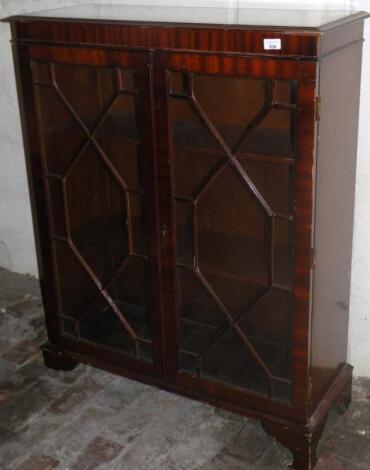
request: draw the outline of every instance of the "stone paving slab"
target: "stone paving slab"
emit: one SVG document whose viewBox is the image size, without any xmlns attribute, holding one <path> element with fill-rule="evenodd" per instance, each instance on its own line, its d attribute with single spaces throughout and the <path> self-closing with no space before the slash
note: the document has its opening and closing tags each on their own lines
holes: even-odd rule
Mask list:
<svg viewBox="0 0 370 470">
<path fill-rule="evenodd" d="M 58 372 L 44 367 L 39 347 L 45 338 L 44 323 L 38 282 L 30 277 L 17 275 L 0 268 L 0 470 L 248 470 L 286 470 L 291 460 L 290 452 L 280 446 L 264 433 L 259 423 L 226 411 L 83 365 L 69 372 Z M 346 415 L 337 419 L 321 444 L 321 456 L 315 470 L 370 470 L 370 379 L 354 379 L 353 401 Z"/>
<path fill-rule="evenodd" d="M 16 306 L 23 303 L 31 298 L 41 299 L 38 279 L 27 275 L 21 275 L 9 271 L 0 267 L 0 311 L 5 309 L 13 305 L 16 309 Z"/>
</svg>

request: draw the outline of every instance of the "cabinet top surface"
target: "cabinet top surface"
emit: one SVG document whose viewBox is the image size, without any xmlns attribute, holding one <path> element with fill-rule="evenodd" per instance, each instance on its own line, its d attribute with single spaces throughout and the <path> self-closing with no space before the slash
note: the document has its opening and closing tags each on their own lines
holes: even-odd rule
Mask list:
<svg viewBox="0 0 370 470">
<path fill-rule="evenodd" d="M 116 5 L 87 4 L 40 11 L 22 15 L 13 16 L 6 19 L 7 21 L 48 20 L 74 21 L 79 20 L 97 22 L 116 22 L 121 23 L 132 22 L 156 24 L 163 24 L 216 25 L 238 26 L 256 28 L 290 28 L 308 30 L 324 30 L 339 26 L 346 23 L 363 19 L 367 17 L 368 13 L 341 10 L 335 11 L 331 10 L 291 10 L 253 9 L 240 6 L 231 8 L 222 7 L 143 5 Z"/>
</svg>

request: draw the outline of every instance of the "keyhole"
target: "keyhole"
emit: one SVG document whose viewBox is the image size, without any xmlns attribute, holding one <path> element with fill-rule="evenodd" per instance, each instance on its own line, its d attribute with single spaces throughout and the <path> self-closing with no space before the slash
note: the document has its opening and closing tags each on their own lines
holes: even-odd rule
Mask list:
<svg viewBox="0 0 370 470">
<path fill-rule="evenodd" d="M 166 224 L 164 222 L 161 226 L 161 236 L 163 241 L 166 241 L 168 236 L 168 228 Z"/>
</svg>

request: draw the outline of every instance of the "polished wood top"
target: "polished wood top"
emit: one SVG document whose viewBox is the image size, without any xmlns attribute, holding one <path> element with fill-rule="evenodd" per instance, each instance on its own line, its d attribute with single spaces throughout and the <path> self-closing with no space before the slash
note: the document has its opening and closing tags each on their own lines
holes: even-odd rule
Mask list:
<svg viewBox="0 0 370 470">
<path fill-rule="evenodd" d="M 301 10 L 253 9 L 242 6 L 230 8 L 222 7 L 143 5 L 112 5 L 86 4 L 76 6 L 47 10 L 9 17 L 5 21 L 44 20 L 54 20 L 72 21 L 81 20 L 99 23 L 105 22 L 124 23 L 167 24 L 227 26 L 233 26 L 251 28 L 288 29 L 325 31 L 352 22 L 364 19 L 369 16 L 366 12 L 318 10 Z"/>
</svg>

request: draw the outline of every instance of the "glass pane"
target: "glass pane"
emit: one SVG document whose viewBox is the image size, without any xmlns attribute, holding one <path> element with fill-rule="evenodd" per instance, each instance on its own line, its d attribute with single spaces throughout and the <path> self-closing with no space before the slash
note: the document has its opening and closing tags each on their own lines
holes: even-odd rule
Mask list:
<svg viewBox="0 0 370 470">
<path fill-rule="evenodd" d="M 211 296 L 200 282 L 192 270 L 182 269 L 177 269 L 177 289 L 179 316 L 180 320 L 179 329 L 179 336 L 181 357 L 186 362 L 181 362 L 181 366 L 183 370 L 190 370 L 189 367 L 196 368 L 198 360 L 197 356 L 203 352 L 219 330 L 227 326 L 227 322 L 223 313 L 215 303 Z"/>
<path fill-rule="evenodd" d="M 144 202 L 143 198 L 140 194 L 130 193 L 129 196 L 130 205 L 131 225 L 132 236 L 133 252 L 137 254 L 146 255 L 147 253 L 147 244 L 145 228 L 144 219 Z"/>
<path fill-rule="evenodd" d="M 241 329 L 251 342 L 274 376 L 284 379 L 290 379 L 291 371 L 291 359 L 290 355 L 291 339 L 291 320 L 292 314 L 291 295 L 289 291 L 272 288 L 257 302 L 248 311 L 239 321 L 239 325 Z"/>
<path fill-rule="evenodd" d="M 248 160 L 245 156 L 240 155 L 238 159 L 243 168 L 251 179 L 271 209 L 277 214 L 292 215 L 293 173 L 293 167 L 289 165 L 272 163 L 255 160 Z"/>
<path fill-rule="evenodd" d="M 228 165 L 201 196 L 198 202 L 197 218 L 198 222 L 198 256 L 201 269 L 207 269 L 228 275 L 240 276 L 263 283 L 267 283 L 268 267 L 268 259 L 266 251 L 267 241 L 267 216 L 263 209 L 259 206 L 240 176 Z"/>
<path fill-rule="evenodd" d="M 180 324 L 180 348 L 185 351 L 195 352 L 200 353 L 205 345 L 206 345 L 211 341 L 217 330 L 213 327 L 207 324 L 203 324 L 196 322 L 194 323 L 190 320 L 186 318 L 182 318 Z"/>
<path fill-rule="evenodd" d="M 109 112 L 105 117 L 104 122 L 99 127 L 96 134 L 98 140 L 107 140 L 128 142 L 132 144 L 138 144 L 138 129 L 136 121 L 135 106 L 135 100 L 133 95 L 129 94 L 119 94 L 116 98 Z"/>
<path fill-rule="evenodd" d="M 98 289 L 91 279 L 86 271 L 80 263 L 77 258 L 69 247 L 66 242 L 54 240 L 54 251 L 56 262 L 56 266 L 61 313 L 66 316 L 77 319 L 85 311 L 86 307 L 99 293 Z"/>
<path fill-rule="evenodd" d="M 178 268 L 177 272 L 178 290 L 178 305 L 180 317 L 180 322 L 198 324 L 214 330 L 226 325 L 227 323 L 225 316 L 219 307 L 192 270 Z M 188 349 L 194 352 L 198 352 L 196 350 Z"/>
<path fill-rule="evenodd" d="M 132 355 L 136 355 L 136 343 L 115 311 L 99 296 L 97 301 L 93 304 L 93 308 L 89 309 L 79 323 L 79 334 L 81 338 L 100 344 L 104 345 L 117 350 L 121 350 Z M 125 318 L 127 313 L 124 313 Z"/>
<path fill-rule="evenodd" d="M 76 321 L 69 318 L 63 317 L 62 318 L 62 324 L 63 332 L 71 336 L 77 336 L 78 334 L 77 323 Z"/>
<path fill-rule="evenodd" d="M 130 330 L 126 329 L 125 325 L 109 305 L 99 302 L 90 310 L 80 323 L 79 330 L 80 337 L 86 340 L 106 346 L 129 354 L 145 361 L 152 361 L 152 348 L 151 341 L 140 338 L 136 340 Z M 140 318 L 141 312 L 137 312 L 133 309 L 128 307 L 124 309 L 120 308 L 124 317 L 128 322 L 130 329 Z M 136 332 L 133 327 L 134 335 Z"/>
<path fill-rule="evenodd" d="M 59 89 L 65 98 L 86 126 L 90 129 L 96 124 L 101 113 L 111 101 L 117 93 L 117 73 L 115 69 L 76 65 L 72 66 L 64 64 L 54 64 L 55 79 Z"/>
<path fill-rule="evenodd" d="M 218 167 L 224 160 L 221 154 L 212 154 L 199 150 L 193 151 L 190 149 L 183 150 L 179 148 L 175 152 L 175 191 L 177 195 L 184 196 L 195 196 L 205 182 L 211 171 L 217 169 Z"/>
<path fill-rule="evenodd" d="M 208 130 L 206 126 L 196 112 L 188 99 L 172 98 L 170 102 L 171 106 L 171 114 L 173 122 L 173 142 L 175 150 L 188 151 L 193 152 L 191 151 L 202 149 L 206 152 L 210 149 L 214 149 L 218 151 L 220 156 L 222 156 L 221 149 L 216 139 Z M 177 165 L 179 162 L 175 162 Z"/>
<path fill-rule="evenodd" d="M 202 375 L 209 378 L 239 387 L 245 388 L 258 393 L 265 394 L 268 387 L 267 379 L 262 369 L 251 355 L 234 329 L 230 328 L 227 332 L 225 332 L 210 350 L 206 354 L 202 362 Z"/>
<path fill-rule="evenodd" d="M 40 107 L 40 116 L 44 150 L 45 152 L 47 171 L 56 174 L 63 175 L 78 152 L 86 141 L 86 137 L 84 132 L 68 111 L 66 107 L 51 87 L 39 86 L 37 94 L 39 99 Z"/>
<path fill-rule="evenodd" d="M 85 309 L 81 317 L 80 328 L 80 334 L 82 338 L 131 353 L 147 360 L 151 348 L 150 344 L 152 336 L 146 289 L 147 280 L 146 261 L 141 258 L 131 257 L 120 268 L 113 278 L 106 286 L 105 292 L 114 300 L 115 311 L 100 294 Z M 129 325 L 129 331 L 125 325 Z"/>
<path fill-rule="evenodd" d="M 180 364 L 183 371 L 232 386 L 240 387 L 284 401 L 290 401 L 292 290 L 291 270 L 293 249 L 292 238 L 293 216 L 295 87 L 293 82 L 203 75 L 170 74 L 169 85 L 173 93 L 182 93 L 182 97 L 170 97 L 174 153 L 174 200 L 176 222 L 177 308 L 179 319 Z M 227 153 L 234 151 L 242 169 L 236 169 Z M 225 151 L 217 140 L 217 131 L 229 147 Z M 192 78 L 195 102 L 191 97 Z M 250 186 L 249 179 L 257 190 Z"/>
<path fill-rule="evenodd" d="M 93 146 L 89 145 L 79 158 L 66 179 L 67 207 L 72 240 L 84 259 L 92 269 L 101 282 L 106 282 L 113 269 L 117 266 L 119 260 L 128 255 L 127 230 L 126 195 L 112 175 L 108 170 Z"/>
<path fill-rule="evenodd" d="M 140 143 L 135 111 L 135 103 L 133 95 L 124 94 L 118 95 L 108 114 L 103 121 L 97 130 L 95 137 L 98 143 L 127 187 L 131 190 L 140 191 L 141 185 Z"/>
<path fill-rule="evenodd" d="M 176 195 L 189 196 L 196 194 L 212 170 L 216 169 L 225 158 L 219 145 L 209 132 L 206 126 L 201 121 L 191 106 L 190 101 L 182 99 L 172 98 L 170 102 L 174 128 L 173 140 L 175 156 L 174 161 L 174 182 Z M 212 152 L 208 151 L 211 147 Z"/>
<path fill-rule="evenodd" d="M 294 123 L 292 117 L 292 111 L 284 109 L 272 108 L 252 135 L 244 141 L 239 150 L 242 154 L 242 152 L 267 156 L 273 156 L 287 158 L 294 158 Z"/>
<path fill-rule="evenodd" d="M 41 124 L 48 171 L 48 188 L 52 211 L 53 235 L 59 239 L 54 242 L 63 332 L 120 351 L 146 361 L 152 361 L 151 322 L 147 290 L 148 278 L 147 239 L 148 229 L 146 225 L 142 176 L 141 145 L 136 117 L 135 71 L 102 67 L 95 67 L 61 64 L 36 64 L 34 68 L 34 80 L 45 84 L 38 86 Z M 45 86 L 50 70 L 54 75 L 57 88 L 52 81 Z M 90 136 L 84 129 L 84 125 L 91 131 Z"/>
<path fill-rule="evenodd" d="M 124 305 L 124 309 L 130 307 L 130 311 L 132 310 L 136 314 L 143 318 L 147 316 L 148 305 L 147 292 L 147 263 L 145 259 L 136 257 L 130 257 L 127 266 L 117 275 L 112 283 L 108 286 L 107 290 L 116 300 L 118 305 Z M 146 338 L 150 337 L 150 332 L 149 318 L 148 321 L 140 322 L 135 326 L 138 328 L 134 328 L 138 335 Z M 136 319 L 132 320 L 136 324 Z"/>
<path fill-rule="evenodd" d="M 226 273 L 214 271 L 207 268 L 203 268 L 202 271 L 204 275 L 221 301 L 226 307 L 233 318 L 236 319 L 246 311 L 250 303 L 260 296 L 264 292 L 265 288 L 258 280 L 248 279 L 238 276 Z"/>
<path fill-rule="evenodd" d="M 193 258 L 194 254 L 193 247 L 193 236 L 192 213 L 193 211 L 191 203 L 177 200 L 175 203 L 176 231 L 177 255 L 177 262 L 191 268 L 193 264 Z"/>
<path fill-rule="evenodd" d="M 291 382 L 285 382 L 278 380 L 273 380 L 272 396 L 276 399 L 282 401 L 290 403 L 292 396 L 292 389 Z"/>
<path fill-rule="evenodd" d="M 180 360 L 181 368 L 182 370 L 192 374 L 192 375 L 196 375 L 197 371 L 198 365 L 197 355 L 191 353 L 186 351 L 180 350 Z"/>
<path fill-rule="evenodd" d="M 252 122 L 255 117 L 265 104 L 267 81 L 260 79 L 251 79 L 234 77 L 216 76 L 211 76 L 194 74 L 194 92 L 197 99 L 209 118 L 229 147 L 232 148 L 237 144 L 242 135 L 244 128 Z"/>
</svg>

